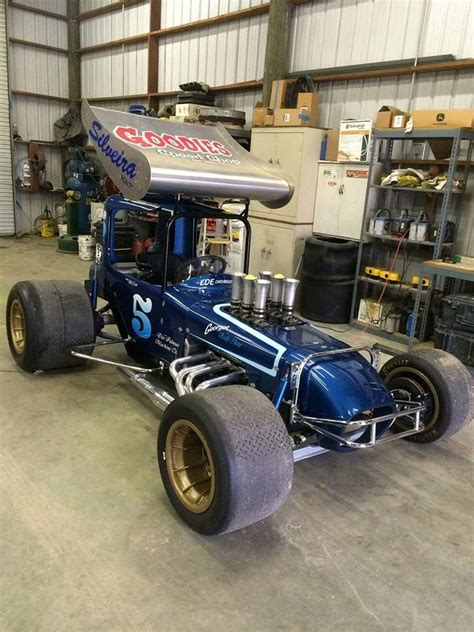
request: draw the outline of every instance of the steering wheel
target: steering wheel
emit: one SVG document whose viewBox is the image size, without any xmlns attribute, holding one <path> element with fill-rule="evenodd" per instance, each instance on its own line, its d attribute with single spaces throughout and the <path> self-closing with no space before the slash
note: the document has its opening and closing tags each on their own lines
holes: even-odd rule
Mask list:
<svg viewBox="0 0 474 632">
<path fill-rule="evenodd" d="M 185 261 L 179 265 L 176 274 L 176 281 L 179 282 L 198 276 L 209 274 L 220 274 L 224 272 L 227 266 L 226 260 L 222 257 L 214 255 L 206 255 Z"/>
</svg>

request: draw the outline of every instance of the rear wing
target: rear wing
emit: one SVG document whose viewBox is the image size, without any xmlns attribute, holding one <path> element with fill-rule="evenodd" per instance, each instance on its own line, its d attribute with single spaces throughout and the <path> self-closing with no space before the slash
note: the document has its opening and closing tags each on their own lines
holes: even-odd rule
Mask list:
<svg viewBox="0 0 474 632">
<path fill-rule="evenodd" d="M 270 208 L 278 208 L 288 203 L 293 194 L 293 185 L 289 176 L 280 169 L 255 157 L 244 149 L 230 136 L 222 125 L 196 125 L 137 115 L 90 106 L 84 99 L 82 106 L 82 119 L 91 141 L 108 175 L 124 196 L 132 200 L 139 200 L 150 194 L 179 194 L 204 197 L 243 198 L 260 201 Z"/>
</svg>

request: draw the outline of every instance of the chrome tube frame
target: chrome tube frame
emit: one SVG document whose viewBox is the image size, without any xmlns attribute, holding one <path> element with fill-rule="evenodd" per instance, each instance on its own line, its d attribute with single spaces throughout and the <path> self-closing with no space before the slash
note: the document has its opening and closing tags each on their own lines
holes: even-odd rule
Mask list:
<svg viewBox="0 0 474 632">
<path fill-rule="evenodd" d="M 293 419 L 293 423 L 300 423 L 306 425 L 314 432 L 336 441 L 340 444 L 353 448 L 361 449 L 388 442 L 421 432 L 425 428 L 420 418 L 421 413 L 424 409 L 424 405 L 416 403 L 404 402 L 408 409 L 402 410 L 392 413 L 372 418 L 366 421 L 360 420 L 356 420 L 349 422 L 344 422 L 335 420 L 305 416 L 298 412 Z M 389 421 L 393 422 L 400 417 L 409 417 L 414 425 L 408 430 L 377 439 L 377 424 Z M 362 443 L 345 438 L 319 426 L 320 425 L 332 425 L 336 427 L 354 428 L 354 432 L 365 428 L 370 427 L 370 441 Z"/>
<path fill-rule="evenodd" d="M 290 381 L 292 392 L 292 397 L 290 411 L 290 424 L 302 424 L 307 426 L 315 433 L 338 442 L 341 445 L 357 449 L 361 449 L 388 442 L 421 432 L 424 428 L 420 415 L 426 406 L 417 402 L 409 402 L 393 399 L 399 409 L 395 412 L 364 420 L 343 421 L 332 419 L 313 417 L 302 414 L 298 407 L 299 394 L 301 378 L 304 369 L 310 362 L 329 357 L 351 353 L 368 352 L 370 356 L 372 366 L 378 366 L 379 352 L 377 348 L 362 346 L 313 353 L 308 355 L 302 361 L 292 365 L 290 373 Z M 412 428 L 377 440 L 377 423 L 393 422 L 400 417 L 409 418 L 412 422 Z M 370 427 L 370 440 L 364 443 L 356 442 L 330 431 L 323 426 L 333 426 L 337 428 L 354 429 L 354 432 Z"/>
<path fill-rule="evenodd" d="M 129 337 L 123 339 L 114 337 L 107 337 L 107 340 L 96 342 L 90 345 L 80 345 L 76 346 L 71 349 L 71 355 L 90 361 L 101 363 L 122 368 L 128 369 L 142 373 L 151 373 L 161 371 L 163 367 L 161 363 L 160 366 L 153 368 L 145 368 L 95 357 L 80 350 L 88 350 L 92 351 L 94 348 L 99 347 L 107 346 L 120 343 L 126 343 L 133 340 Z"/>
</svg>

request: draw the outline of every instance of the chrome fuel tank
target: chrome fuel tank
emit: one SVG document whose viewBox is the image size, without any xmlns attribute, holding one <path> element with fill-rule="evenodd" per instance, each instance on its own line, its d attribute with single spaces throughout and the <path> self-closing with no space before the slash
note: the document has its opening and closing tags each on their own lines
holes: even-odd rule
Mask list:
<svg viewBox="0 0 474 632">
<path fill-rule="evenodd" d="M 107 173 L 124 196 L 133 200 L 140 200 L 148 194 L 179 194 L 204 197 L 243 198 L 259 201 L 271 208 L 278 208 L 288 203 L 293 194 L 293 184 L 289 176 L 280 169 L 257 158 L 245 150 L 229 135 L 221 124 L 212 125 L 196 125 L 137 115 L 90 106 L 84 99 L 82 106 L 82 119 L 87 132 Z"/>
</svg>

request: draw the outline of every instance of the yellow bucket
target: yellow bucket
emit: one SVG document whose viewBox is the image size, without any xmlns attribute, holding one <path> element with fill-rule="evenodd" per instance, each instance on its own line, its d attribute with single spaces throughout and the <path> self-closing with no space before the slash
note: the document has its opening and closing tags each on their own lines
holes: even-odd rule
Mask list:
<svg viewBox="0 0 474 632">
<path fill-rule="evenodd" d="M 56 220 L 51 218 L 45 218 L 40 221 L 40 233 L 41 237 L 46 237 L 46 238 L 55 236 L 56 228 Z"/>
</svg>

